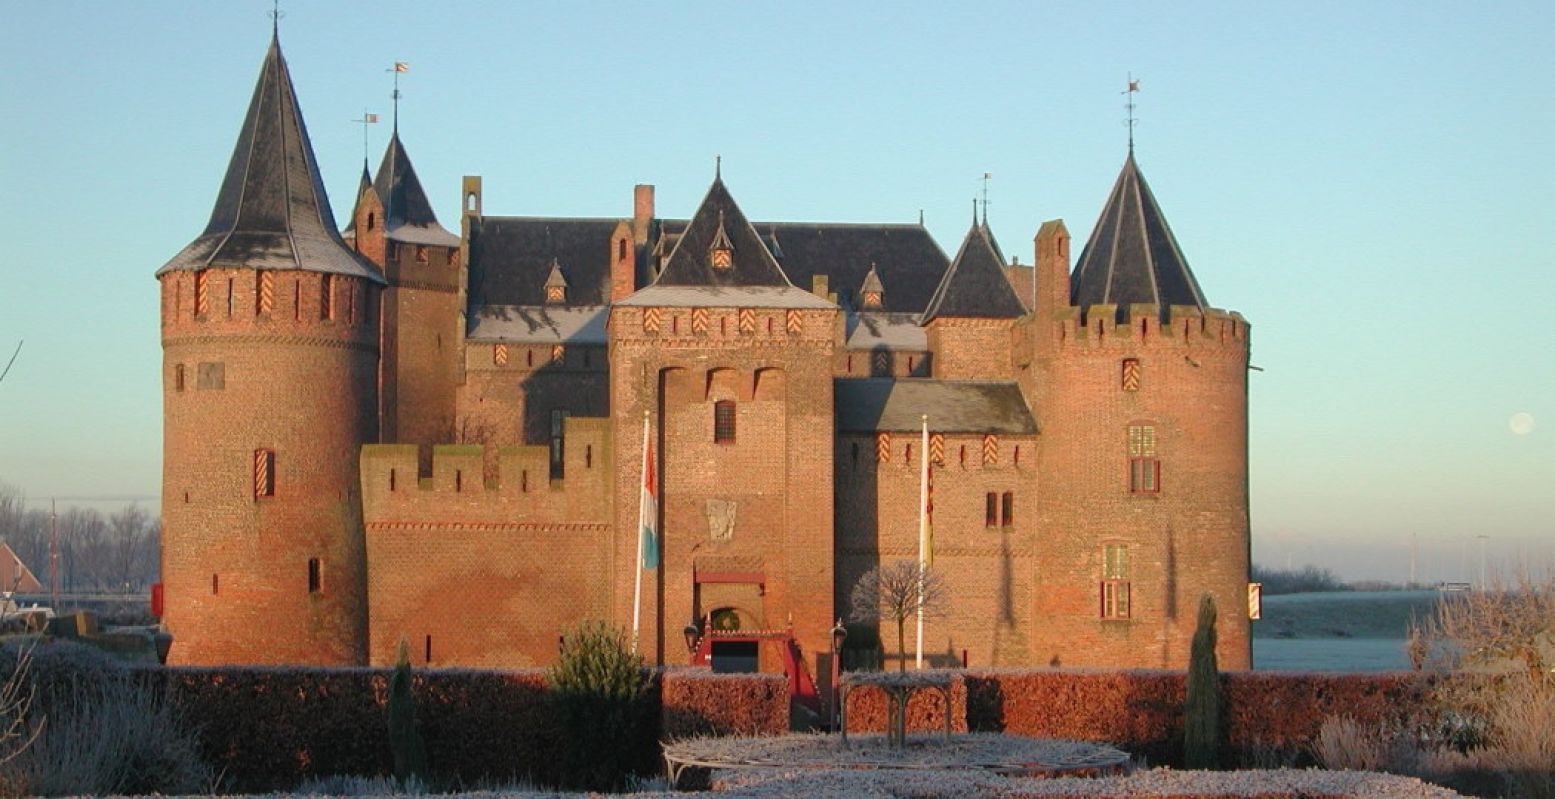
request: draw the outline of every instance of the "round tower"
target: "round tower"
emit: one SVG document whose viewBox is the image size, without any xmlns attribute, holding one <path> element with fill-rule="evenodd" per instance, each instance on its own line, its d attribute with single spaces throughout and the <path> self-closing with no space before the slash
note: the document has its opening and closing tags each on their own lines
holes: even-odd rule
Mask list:
<svg viewBox="0 0 1555 799">
<path fill-rule="evenodd" d="M 164 466 L 162 520 L 163 624 L 174 637 L 169 661 L 188 664 L 246 663 L 364 664 L 367 602 L 358 463 L 359 446 L 376 439 L 380 274 L 343 244 L 336 229 L 279 44 L 273 39 L 210 220 L 203 234 L 160 269 L 164 397 Z"/>
<path fill-rule="evenodd" d="M 1212 595 L 1217 604 L 1220 667 L 1240 670 L 1251 665 L 1250 625 L 1245 604 L 1250 555 L 1247 446 L 1249 326 L 1241 316 L 1209 307 L 1131 153 L 1070 280 L 1067 271 L 1068 235 L 1061 224 L 1044 225 L 1037 239 L 1038 301 L 1033 349 L 1040 367 L 1034 386 L 1041 426 L 1040 517 L 1038 619 L 1033 655 L 1040 663 L 1185 668 L 1200 596 Z"/>
</svg>

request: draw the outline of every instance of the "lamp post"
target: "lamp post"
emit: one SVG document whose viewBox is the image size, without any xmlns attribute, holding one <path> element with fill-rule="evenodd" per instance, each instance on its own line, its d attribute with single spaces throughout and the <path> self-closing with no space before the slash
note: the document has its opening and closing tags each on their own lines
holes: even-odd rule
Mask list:
<svg viewBox="0 0 1555 799">
<path fill-rule="evenodd" d="M 690 659 L 691 664 L 695 666 L 695 656 L 700 637 L 700 629 L 695 618 L 683 628 L 683 634 Z"/>
<path fill-rule="evenodd" d="M 832 657 L 831 664 L 831 683 L 833 722 L 840 726 L 842 719 L 841 709 L 839 703 L 840 690 L 839 685 L 841 667 L 840 666 L 840 654 L 848 633 L 839 616 L 836 624 L 831 630 Z"/>
</svg>

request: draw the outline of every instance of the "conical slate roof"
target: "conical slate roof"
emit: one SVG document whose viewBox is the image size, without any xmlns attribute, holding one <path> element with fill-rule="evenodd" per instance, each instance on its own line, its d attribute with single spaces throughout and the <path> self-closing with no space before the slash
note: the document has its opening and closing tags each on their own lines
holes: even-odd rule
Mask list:
<svg viewBox="0 0 1555 799">
<path fill-rule="evenodd" d="M 718 176 L 714 181 L 700 206 L 686 227 L 655 283 L 662 286 L 764 286 L 791 287 L 790 281 Z M 732 249 L 732 267 L 716 269 L 712 264 L 712 251 L 715 245 Z"/>
<path fill-rule="evenodd" d="M 346 247 L 338 233 L 297 101 L 289 72 L 277 39 L 273 38 L 207 227 L 201 235 L 156 272 L 160 275 L 171 270 L 201 270 L 214 265 L 273 270 L 302 270 L 349 275 L 384 282 L 377 270 Z"/>
<path fill-rule="evenodd" d="M 1076 265 L 1071 290 L 1073 304 L 1083 308 L 1098 304 L 1116 304 L 1121 314 L 1125 306 L 1137 303 L 1158 305 L 1164 317 L 1170 305 L 1207 307 L 1207 303 L 1153 195 L 1138 168 L 1131 151 L 1093 232 Z"/>
<path fill-rule="evenodd" d="M 1025 314 L 1025 308 L 1015 294 L 1003 272 L 1003 263 L 996 244 L 987 226 L 974 221 L 957 254 L 943 275 L 922 316 L 923 325 L 938 317 L 984 318 L 1016 318 Z"/>
<path fill-rule="evenodd" d="M 373 185 L 385 209 L 385 226 L 390 239 L 422 244 L 459 245 L 459 238 L 440 226 L 396 129 L 391 138 Z"/>
</svg>

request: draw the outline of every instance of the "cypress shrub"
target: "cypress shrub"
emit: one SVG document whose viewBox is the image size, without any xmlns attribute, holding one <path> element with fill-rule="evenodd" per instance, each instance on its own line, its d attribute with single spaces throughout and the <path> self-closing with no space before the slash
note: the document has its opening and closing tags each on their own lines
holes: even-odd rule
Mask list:
<svg viewBox="0 0 1555 799">
<path fill-rule="evenodd" d="M 1215 626 L 1217 614 L 1213 597 L 1207 594 L 1200 599 L 1196 630 L 1191 645 L 1184 714 L 1184 765 L 1191 769 L 1213 769 L 1219 766 L 1220 720 L 1221 690 L 1215 649 L 1217 641 Z"/>
<path fill-rule="evenodd" d="M 600 621 L 586 621 L 565 631 L 559 659 L 547 672 L 547 682 L 555 702 L 562 733 L 556 764 L 556 782 L 563 787 L 593 791 L 609 791 L 623 789 L 628 775 L 645 771 L 652 763 L 644 755 L 654 748 L 644 744 L 657 739 L 651 721 L 650 680 L 640 657 L 628 649 L 623 632 Z"/>
<path fill-rule="evenodd" d="M 407 642 L 402 638 L 398 645 L 396 665 L 390 680 L 387 708 L 388 736 L 393 757 L 395 778 L 403 785 L 425 784 L 427 767 L 426 749 L 417 727 L 415 700 L 412 691 L 412 676 Z"/>
</svg>

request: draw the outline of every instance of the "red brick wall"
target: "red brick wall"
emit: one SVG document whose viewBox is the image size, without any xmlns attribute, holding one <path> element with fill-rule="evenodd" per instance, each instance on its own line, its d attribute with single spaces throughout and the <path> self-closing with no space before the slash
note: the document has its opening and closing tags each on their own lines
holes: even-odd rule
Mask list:
<svg viewBox="0 0 1555 799">
<path fill-rule="evenodd" d="M 925 661 L 937 666 L 960 665 L 963 649 L 973 665 L 1023 665 L 1030 662 L 1026 642 L 1035 621 L 1031 612 L 1037 503 L 1035 436 L 998 436 L 995 462 L 984 463 L 984 437 L 979 434 L 944 434 L 946 460 L 934 469 L 934 567 L 949 585 L 948 614 L 925 620 Z M 921 433 L 904 431 L 891 434 L 891 457 L 887 463 L 877 463 L 877 438 L 872 435 L 846 435 L 838 439 L 835 464 L 837 500 L 837 602 L 845 614 L 857 578 L 874 566 L 918 557 Z M 1004 526 L 1002 515 L 993 526 L 986 525 L 986 495 L 991 492 L 1001 497 L 1013 492 L 1014 512 L 1011 525 Z M 887 621 L 878 626 L 888 665 L 895 663 L 896 637 L 894 623 Z M 907 623 L 906 656 L 912 658 L 916 648 L 915 618 Z"/>
<path fill-rule="evenodd" d="M 165 624 L 175 637 L 170 657 L 174 663 L 362 663 L 366 654 L 365 563 L 355 462 L 357 447 L 377 435 L 377 287 L 355 278 L 335 277 L 334 320 L 321 320 L 321 273 L 273 271 L 273 308 L 266 314 L 256 312 L 257 272 L 246 269 L 208 269 L 208 311 L 197 319 L 194 313 L 194 272 L 175 272 L 163 275 L 164 447 L 162 572 L 166 601 Z M 275 451 L 274 496 L 255 499 L 254 451 L 261 448 Z M 222 365 L 224 387 L 201 387 L 201 363 Z M 309 559 L 322 561 L 321 591 L 309 592 Z M 176 384 L 182 366 L 183 391 Z"/>
<path fill-rule="evenodd" d="M 1011 320 L 942 318 L 931 321 L 928 327 L 929 348 L 933 354 L 933 377 L 940 379 L 1010 379 L 1011 361 Z"/>
<path fill-rule="evenodd" d="M 1240 669 L 1250 665 L 1250 642 L 1245 600 L 1249 552 L 1247 481 L 1247 393 L 1248 325 L 1238 316 L 1218 313 L 1205 317 L 1174 307 L 1170 325 L 1160 326 L 1155 306 L 1134 306 L 1127 324 L 1114 324 L 1111 306 L 1098 306 L 1081 326 L 1076 308 L 1051 326 L 1037 325 L 1035 376 L 1030 383 L 1042 432 L 1035 615 L 1043 620 L 1032 643 L 1035 662 L 1076 666 L 1182 667 L 1186 661 L 1200 595 L 1213 594 L 1219 608 L 1219 652 L 1223 668 Z M 1127 622 L 1100 620 L 1101 546 L 1107 542 L 1129 546 L 1132 616 Z M 1160 491 L 1153 494 L 1130 494 L 1127 427 L 1135 422 L 1153 425 L 1161 468 Z M 1137 392 L 1121 388 L 1122 362 L 1126 357 L 1139 359 L 1141 380 Z"/>
<path fill-rule="evenodd" d="M 787 314 L 783 309 L 758 309 L 755 334 L 739 334 L 735 309 L 709 309 L 708 334 L 692 333 L 689 308 L 665 309 L 658 334 L 644 329 L 642 308 L 616 306 L 611 313 L 612 416 L 616 430 L 616 530 L 617 619 L 630 624 L 635 563 L 643 413 L 651 412 L 660 464 L 664 564 L 658 572 L 648 574 L 644 590 L 644 650 L 650 660 L 667 663 L 685 662 L 679 631 L 694 614 L 702 616 L 733 595 L 744 596 L 746 621 L 768 628 L 792 627 L 816 672 L 815 654 L 827 651 L 833 612 L 832 491 L 833 411 L 831 366 L 838 322 L 836 310 L 802 311 L 799 332 L 788 333 Z M 742 592 L 727 586 L 704 585 L 700 600 L 692 578 L 694 572 L 757 572 L 763 582 Z M 713 442 L 714 401 L 732 399 L 738 408 L 735 443 Z M 709 522 L 709 500 L 732 501 L 736 512 L 731 539 L 715 539 Z M 772 655 L 764 651 L 763 668 L 777 668 Z"/>
<path fill-rule="evenodd" d="M 604 420 L 574 418 L 567 421 L 567 478 L 548 480 L 548 450 L 542 446 L 507 448 L 498 451 L 499 475 L 488 483 L 481 479 L 488 457 L 481 446 L 435 447 L 432 476 L 417 481 L 417 448 L 413 445 L 365 446 L 361 458 L 362 490 L 367 532 L 370 664 L 392 665 L 399 639 L 408 640 L 414 661 L 418 664 L 503 667 L 548 665 L 557 653 L 557 636 L 564 626 L 607 614 L 611 474 L 609 430 Z"/>
</svg>

